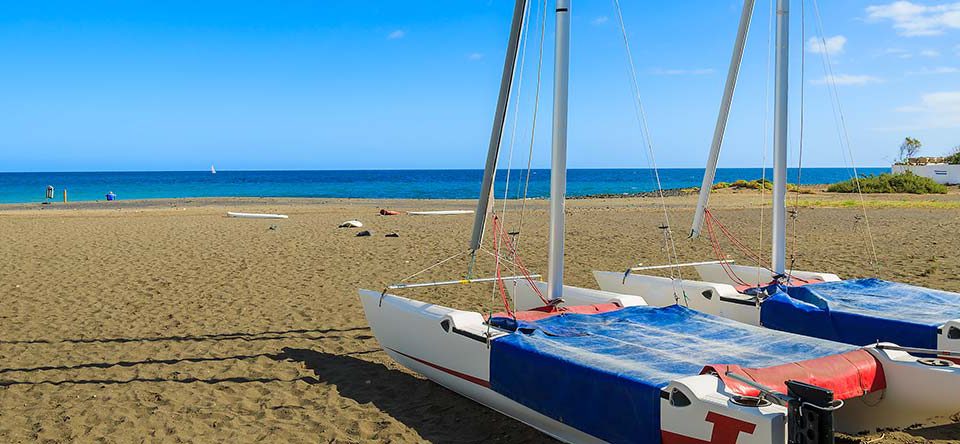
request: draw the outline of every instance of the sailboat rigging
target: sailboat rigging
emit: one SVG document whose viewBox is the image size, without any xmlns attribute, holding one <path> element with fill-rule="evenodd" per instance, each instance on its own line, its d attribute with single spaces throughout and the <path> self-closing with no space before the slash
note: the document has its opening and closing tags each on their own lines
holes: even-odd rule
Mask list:
<svg viewBox="0 0 960 444">
<path fill-rule="evenodd" d="M 673 443 L 710 442 L 718 444 L 788 443 L 803 433 L 809 443 L 832 442 L 834 417 L 837 429 L 851 432 L 906 425 L 957 410 L 959 401 L 941 394 L 960 389 L 960 365 L 933 370 L 903 350 L 879 346 L 862 348 L 749 326 L 676 306 L 661 308 L 648 307 L 643 298 L 563 285 L 564 189 L 565 181 L 569 52 L 570 0 L 555 0 L 555 50 L 548 283 L 535 282 L 522 264 L 516 263 L 529 286 L 517 286 L 513 308 L 503 299 L 505 312 L 486 315 L 427 303 L 382 291 L 359 290 L 360 298 L 370 327 L 385 352 L 398 363 L 466 397 L 538 429 L 562 441 L 573 443 Z M 496 244 L 516 253 L 508 235 L 495 216 L 492 223 Z M 488 162 L 485 177 L 495 174 L 495 162 Z M 503 291 L 503 278 L 498 277 L 493 284 Z"/>
<path fill-rule="evenodd" d="M 947 357 L 960 353 L 960 294 L 875 279 L 842 280 L 835 274 L 788 269 L 786 262 L 786 202 L 789 47 L 789 1 L 777 0 L 775 66 L 774 176 L 772 198 L 771 262 L 768 267 L 761 264 L 759 256 L 743 246 L 711 213 L 707 205 L 714 178 L 726 123 L 742 58 L 744 44 L 754 6 L 754 0 L 746 0 L 742 14 L 706 169 L 691 230 L 691 237 L 699 237 L 706 224 L 717 257 L 717 261 L 685 264 L 696 269 L 702 281 L 686 280 L 677 283 L 670 279 L 633 273 L 646 270 L 642 267 L 628 269 L 626 273 L 595 271 L 594 275 L 601 289 L 620 293 L 642 295 L 653 305 L 666 306 L 677 302 L 676 292 L 703 296 L 683 299 L 690 308 L 752 324 L 857 345 L 888 341 L 904 346 L 927 349 L 932 354 Z M 722 254 L 718 237 L 722 235 L 758 264 L 754 266 L 735 265 Z"/>
</svg>

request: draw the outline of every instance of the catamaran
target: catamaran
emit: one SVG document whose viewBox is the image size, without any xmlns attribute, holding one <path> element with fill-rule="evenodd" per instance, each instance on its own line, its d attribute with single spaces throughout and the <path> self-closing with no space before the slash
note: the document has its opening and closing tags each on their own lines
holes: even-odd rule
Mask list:
<svg viewBox="0 0 960 444">
<path fill-rule="evenodd" d="M 367 321 L 384 351 L 395 361 L 443 386 L 567 443 L 832 443 L 834 430 L 854 432 L 904 426 L 949 415 L 960 409 L 960 400 L 948 394 L 960 391 L 960 367 L 937 359 L 915 357 L 891 343 L 859 347 L 751 326 L 678 306 L 649 307 L 642 297 L 564 286 L 564 206 L 566 173 L 570 0 L 555 0 L 555 43 L 548 274 L 546 283 L 536 282 L 519 260 L 512 238 L 489 208 L 504 122 L 529 0 L 516 0 L 492 135 L 471 244 L 473 253 L 479 249 L 490 214 L 494 243 L 511 252 L 522 275 L 503 277 L 499 263 L 494 277 L 390 285 L 383 291 L 359 290 Z M 504 311 L 489 315 L 432 304 L 390 293 L 405 289 L 492 282 L 504 302 Z M 506 282 L 521 282 L 531 291 L 514 291 L 515 302 L 510 306 Z"/>
<path fill-rule="evenodd" d="M 601 289 L 624 294 L 642 295 L 650 305 L 665 306 L 679 303 L 696 310 L 754 325 L 856 345 L 863 345 L 886 341 L 960 363 L 960 294 L 871 278 L 842 280 L 836 274 L 788 269 L 786 265 L 787 187 L 787 118 L 788 48 L 787 13 L 778 6 L 775 92 L 774 163 L 771 266 L 765 267 L 759 257 L 741 246 L 745 255 L 756 261 L 757 266 L 733 264 L 722 252 L 719 240 L 725 236 L 734 246 L 740 243 L 710 212 L 707 204 L 714 181 L 717 164 L 755 1 L 745 0 L 710 151 L 690 236 L 699 238 L 705 226 L 717 256 L 714 260 L 692 263 L 633 267 L 624 272 L 595 271 L 594 275 Z M 678 267 L 693 267 L 699 275 L 700 281 L 679 278 L 681 273 L 666 277 L 637 274 L 658 269 L 674 269 Z"/>
</svg>

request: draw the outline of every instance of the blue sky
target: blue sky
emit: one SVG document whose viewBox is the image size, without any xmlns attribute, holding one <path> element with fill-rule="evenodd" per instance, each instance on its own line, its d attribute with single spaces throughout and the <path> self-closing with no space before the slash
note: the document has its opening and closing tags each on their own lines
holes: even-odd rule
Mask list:
<svg viewBox="0 0 960 444">
<path fill-rule="evenodd" d="M 215 164 L 222 169 L 480 168 L 484 158 L 513 2 L 508 0 L 412 1 L 203 1 L 88 1 L 9 2 L 0 15 L 0 49 L 5 66 L 0 72 L 1 171 L 200 170 Z M 857 166 L 888 165 L 905 135 L 921 138 L 926 155 L 939 155 L 960 142 L 960 2 L 820 0 L 826 47 L 802 41 L 799 0 L 793 2 L 792 108 L 799 111 L 801 52 L 807 57 L 804 165 L 844 166 L 820 53 L 829 52 Z M 660 167 L 701 167 L 706 156 L 741 5 L 740 1 L 622 2 L 657 160 Z M 574 0 L 569 161 L 571 167 L 648 167 L 633 109 L 623 46 L 612 1 Z M 762 161 L 764 100 L 769 1 L 759 0 L 721 166 L 759 166 Z M 537 46 L 532 44 L 526 59 L 514 164 L 525 164 Z M 552 59 L 548 50 L 540 130 L 549 126 Z M 548 166 L 548 131 L 538 131 L 534 166 Z M 812 2 L 807 2 L 806 38 L 817 36 Z M 798 125 L 792 126 L 792 156 L 796 163 Z M 531 43 L 535 43 L 539 18 L 531 19 Z"/>
</svg>

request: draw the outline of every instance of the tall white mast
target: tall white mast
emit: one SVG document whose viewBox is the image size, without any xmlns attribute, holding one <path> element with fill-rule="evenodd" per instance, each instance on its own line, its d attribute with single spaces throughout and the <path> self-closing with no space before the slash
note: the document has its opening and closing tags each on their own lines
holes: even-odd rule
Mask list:
<svg viewBox="0 0 960 444">
<path fill-rule="evenodd" d="M 776 68 L 775 80 L 774 147 L 774 180 L 772 214 L 772 268 L 775 273 L 785 274 L 786 250 L 786 186 L 787 164 L 788 120 L 788 94 L 789 50 L 789 0 L 777 0 L 777 24 L 775 64 Z"/>
<path fill-rule="evenodd" d="M 564 219 L 566 183 L 567 138 L 569 64 L 570 0 L 557 0 L 556 12 L 554 99 L 552 142 L 549 245 L 548 254 L 548 299 L 553 300 L 561 297 L 563 290 L 564 250 Z"/>
<path fill-rule="evenodd" d="M 737 82 L 744 51 L 745 43 L 749 30 L 756 0 L 745 0 L 741 15 L 732 56 L 729 66 L 724 91 L 712 141 L 711 148 L 701 186 L 697 208 L 694 218 L 690 236 L 692 239 L 698 237 L 702 228 L 704 215 L 715 178 L 716 169 L 733 97 Z"/>
<path fill-rule="evenodd" d="M 476 252 L 481 244 L 487 216 L 492 195 L 502 136 L 509 102 L 520 39 L 523 27 L 523 21 L 526 10 L 527 0 L 516 0 L 508 45 L 506 52 L 494 122 L 490 138 L 480 196 L 475 214 L 474 226 L 470 244 L 470 249 Z"/>
</svg>

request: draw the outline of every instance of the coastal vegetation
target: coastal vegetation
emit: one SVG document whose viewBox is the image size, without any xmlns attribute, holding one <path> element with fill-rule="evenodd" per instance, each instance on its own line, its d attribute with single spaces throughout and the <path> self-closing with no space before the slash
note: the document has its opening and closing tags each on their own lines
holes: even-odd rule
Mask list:
<svg viewBox="0 0 960 444">
<path fill-rule="evenodd" d="M 907 163 L 912 158 L 916 157 L 922 146 L 922 144 L 918 138 L 906 137 L 899 147 L 900 150 L 898 163 Z"/>
<path fill-rule="evenodd" d="M 741 179 L 734 182 L 719 182 L 713 185 L 712 190 L 729 189 L 747 189 L 758 190 L 762 188 L 766 190 L 773 190 L 773 182 L 766 179 L 760 179 L 749 181 Z M 800 190 L 800 187 L 796 184 L 787 184 L 788 191 L 793 192 L 800 191 L 802 194 L 808 190 Z"/>
<path fill-rule="evenodd" d="M 859 180 L 851 179 L 833 184 L 827 188 L 827 192 L 844 193 L 854 193 L 858 192 L 869 193 L 897 193 L 920 194 L 943 194 L 947 192 L 947 186 L 938 183 L 932 179 L 916 175 L 910 172 L 900 174 L 883 173 L 879 175 L 869 175 L 860 177 Z"/>
<path fill-rule="evenodd" d="M 960 145 L 953 148 L 952 154 L 948 155 L 949 156 L 944 157 L 944 162 L 952 165 L 956 165 L 960 164 Z"/>
</svg>

